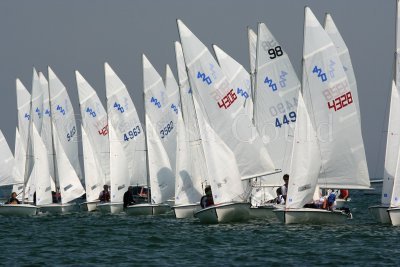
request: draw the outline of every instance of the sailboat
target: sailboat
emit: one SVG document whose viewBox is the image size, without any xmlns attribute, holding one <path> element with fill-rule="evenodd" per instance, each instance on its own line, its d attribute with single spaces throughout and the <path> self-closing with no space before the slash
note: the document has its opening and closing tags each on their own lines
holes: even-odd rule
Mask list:
<svg viewBox="0 0 400 267">
<path fill-rule="evenodd" d="M 394 62 L 394 81 L 392 81 L 390 103 L 386 144 L 386 148 L 384 168 L 382 188 L 381 196 L 381 200 L 379 205 L 370 206 L 368 209 L 373 218 L 380 223 L 399 225 L 400 223 L 400 219 L 398 213 L 398 196 L 399 188 L 397 184 L 398 180 L 398 169 L 399 161 L 400 141 L 398 137 L 400 134 L 400 119 L 398 115 L 400 112 L 400 97 L 399 92 L 400 70 L 400 60 L 399 56 L 400 50 L 400 8 L 399 1 L 397 1 L 396 32 L 396 50 Z"/>
<path fill-rule="evenodd" d="M 175 183 L 175 168 L 176 146 L 176 123 L 180 109 L 177 100 L 178 86 L 166 88 L 161 77 L 154 68 L 145 55 L 142 56 L 145 112 L 146 136 L 147 150 L 148 170 L 151 192 L 151 202 L 147 203 L 133 205 L 127 207 L 127 213 L 133 215 L 156 215 L 165 213 L 170 210 L 170 206 L 166 202 L 174 197 Z M 171 82 L 169 77 L 172 73 L 167 66 L 167 71 L 166 82 Z"/>
<path fill-rule="evenodd" d="M 99 203 L 97 207 L 100 211 L 110 213 L 120 213 L 123 209 L 123 195 L 128 189 L 129 185 L 135 186 L 139 189 L 148 190 L 145 141 L 144 131 L 139 119 L 136 109 L 125 85 L 111 68 L 108 63 L 105 63 L 105 75 L 107 104 L 108 124 L 110 148 L 110 174 L 111 196 L 111 203 Z"/>
<path fill-rule="evenodd" d="M 258 217 L 270 218 L 274 216 L 272 211 L 275 204 L 269 204 L 270 200 L 276 197 L 275 189 L 283 184 L 282 175 L 288 173 L 290 168 L 290 160 L 292 144 L 292 133 L 296 120 L 296 108 L 298 100 L 297 98 L 300 87 L 300 83 L 288 56 L 286 52 L 264 23 L 258 23 L 257 47 L 257 55 L 255 65 L 254 96 L 254 122 L 268 149 L 268 151 L 274 155 L 272 159 L 276 167 L 282 169 L 282 173 L 280 173 L 265 177 L 259 177 L 253 190 L 252 201 L 252 215 Z"/>
<path fill-rule="evenodd" d="M 197 114 L 202 113 L 197 118 L 201 136 L 203 148 L 210 179 L 207 183 L 211 185 L 214 202 L 216 205 L 205 208 L 195 213 L 195 217 L 199 218 L 201 223 L 210 223 L 227 222 L 248 219 L 249 211 L 248 193 L 243 187 L 241 179 L 249 179 L 276 171 L 267 151 L 256 132 L 247 142 L 243 142 L 235 134 L 244 129 L 237 129 L 237 125 L 245 125 L 249 131 L 253 130 L 251 120 L 245 113 L 243 106 L 237 100 L 239 98 L 216 61 L 204 45 L 179 19 L 177 22 L 192 91 Z M 233 132 L 232 126 L 236 127 Z"/>
<path fill-rule="evenodd" d="M 279 219 L 286 223 L 335 223 L 344 222 L 351 215 L 341 211 L 327 211 L 322 209 L 302 208 L 302 206 L 312 200 L 316 186 L 314 185 L 315 181 L 321 187 L 321 180 L 326 188 L 349 188 L 366 189 L 370 186 L 364 148 L 362 141 L 360 124 L 355 105 L 351 98 L 352 92 L 337 52 L 333 43 L 310 9 L 306 6 L 305 15 L 303 59 L 303 97 L 314 129 L 308 137 L 312 138 L 316 135 L 313 131 L 318 132 L 318 146 L 313 146 L 311 155 L 311 148 L 306 146 L 305 150 L 310 153 L 310 159 L 305 159 L 307 165 L 298 153 L 301 148 L 301 143 L 295 133 L 295 142 L 292 155 L 292 174 L 289 183 L 289 190 L 286 204 L 286 208 L 277 210 L 276 213 Z M 321 163 L 317 181 L 300 178 L 302 174 L 297 174 L 297 168 L 304 172 L 304 176 L 315 177 L 307 172 L 313 173 L 318 166 L 310 165 L 319 156 Z M 327 73 L 328 65 L 333 62 L 338 66 L 333 73 Z M 326 129 L 322 128 L 330 119 L 332 125 Z M 299 130 L 305 127 L 300 124 Z"/>
<path fill-rule="evenodd" d="M 99 200 L 98 198 L 104 184 L 110 184 L 110 158 L 109 149 L 110 147 L 108 133 L 108 123 L 107 114 L 96 92 L 78 71 L 75 71 L 79 97 L 82 121 L 82 138 L 84 158 L 84 165 L 86 193 L 86 202 L 81 204 L 81 209 L 91 211 L 95 210 Z"/>
<path fill-rule="evenodd" d="M 0 186 L 16 185 L 22 183 L 23 185 L 23 181 L 21 178 L 15 171 L 15 162 L 14 157 L 1 130 L 0 131 Z M 37 207 L 29 204 L 0 204 L 0 215 L 7 216 L 31 216 L 36 214 Z"/>
<path fill-rule="evenodd" d="M 352 92 L 353 101 L 356 107 L 359 120 L 361 126 L 361 114 L 360 110 L 359 103 L 358 93 L 356 80 L 353 68 L 349 51 L 338 29 L 335 24 L 331 15 L 328 12 L 325 16 L 324 27 L 325 30 L 331 39 L 336 48 L 339 55 L 339 58 L 342 64 Z M 342 199 L 336 198 L 336 207 L 339 208 L 343 207 L 351 199 Z M 329 66 L 329 70 L 330 72 L 335 69 L 335 65 L 331 62 Z"/>
<path fill-rule="evenodd" d="M 76 203 L 72 201 L 82 196 L 85 192 L 80 180 L 81 172 L 78 156 L 77 135 L 77 128 L 74 116 L 74 111 L 69 97 L 65 87 L 50 67 L 48 67 L 50 106 L 50 110 L 52 126 L 52 135 L 55 154 L 55 160 L 56 165 L 55 169 L 56 177 L 56 187 L 60 189 L 61 203 L 55 203 L 40 205 L 40 211 L 46 213 L 64 213 L 71 212 L 76 210 Z"/>
<path fill-rule="evenodd" d="M 180 42 L 175 42 L 175 49 L 178 73 L 180 95 L 181 111 L 178 115 L 177 128 L 176 172 L 175 191 L 175 204 L 172 208 L 176 218 L 193 218 L 195 212 L 201 209 L 199 202 L 202 196 L 203 186 L 208 179 L 208 173 L 202 143 L 197 117 L 202 114 L 196 114 L 192 92 L 186 70 L 182 48 Z"/>
</svg>

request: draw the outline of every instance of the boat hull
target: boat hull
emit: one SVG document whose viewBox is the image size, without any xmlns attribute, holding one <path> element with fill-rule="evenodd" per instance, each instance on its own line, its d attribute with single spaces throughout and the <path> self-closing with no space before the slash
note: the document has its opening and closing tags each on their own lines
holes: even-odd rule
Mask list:
<svg viewBox="0 0 400 267">
<path fill-rule="evenodd" d="M 117 214 L 122 212 L 123 210 L 123 203 L 98 203 L 96 209 L 102 213 L 107 214 Z"/>
<path fill-rule="evenodd" d="M 189 218 L 193 218 L 194 217 L 194 213 L 200 210 L 201 208 L 200 204 L 189 204 L 185 205 L 181 205 L 173 206 L 172 208 L 177 219 Z"/>
<path fill-rule="evenodd" d="M 59 214 L 75 212 L 77 211 L 77 207 L 76 203 L 67 203 L 63 204 L 59 203 L 54 203 L 52 204 L 38 206 L 40 212 L 44 213 L 55 214 Z"/>
<path fill-rule="evenodd" d="M 201 223 L 207 224 L 226 223 L 244 221 L 248 220 L 250 217 L 250 203 L 225 203 L 212 206 L 208 207 L 195 212 L 194 217 L 198 218 Z"/>
<path fill-rule="evenodd" d="M 169 205 L 165 204 L 135 204 L 137 205 L 132 205 L 127 207 L 125 211 L 128 215 L 132 215 L 136 216 L 141 215 L 160 215 L 168 213 L 171 209 Z"/>
<path fill-rule="evenodd" d="M 348 205 L 350 201 L 350 199 L 347 200 L 343 199 L 336 199 L 336 208 L 339 209 L 344 207 Z"/>
<path fill-rule="evenodd" d="M 389 214 L 391 222 L 393 226 L 400 226 L 400 208 L 389 208 L 387 211 Z"/>
<path fill-rule="evenodd" d="M 254 206 L 250 207 L 250 218 L 271 219 L 275 219 L 276 217 L 273 211 L 276 208 L 275 205 L 271 204 L 272 205 Z"/>
<path fill-rule="evenodd" d="M 81 212 L 82 211 L 87 211 L 89 212 L 97 210 L 97 204 L 101 203 L 99 202 L 101 201 L 90 201 L 88 202 L 84 202 L 80 204 L 79 204 Z"/>
<path fill-rule="evenodd" d="M 37 207 L 29 204 L 3 204 L 5 205 L 0 205 L 0 215 L 5 216 L 31 216 L 36 215 L 37 211 Z"/>
<path fill-rule="evenodd" d="M 374 219 L 378 222 L 384 224 L 390 224 L 391 222 L 390 216 L 388 211 L 389 207 L 388 206 L 376 205 L 377 206 L 372 206 L 368 208 L 369 212 Z"/>
<path fill-rule="evenodd" d="M 293 209 L 289 210 L 283 209 L 279 209 L 273 210 L 278 219 L 286 224 L 338 224 L 345 223 L 350 217 L 351 219 L 351 214 L 347 214 L 341 211 L 336 210 L 334 211 L 330 211 L 321 209 L 305 208 L 299 209 Z"/>
</svg>

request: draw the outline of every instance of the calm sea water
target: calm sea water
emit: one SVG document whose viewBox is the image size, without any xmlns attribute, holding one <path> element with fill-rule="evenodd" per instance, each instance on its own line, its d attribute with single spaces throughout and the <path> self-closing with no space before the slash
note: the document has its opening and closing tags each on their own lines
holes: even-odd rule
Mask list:
<svg viewBox="0 0 400 267">
<path fill-rule="evenodd" d="M 370 265 L 400 265 L 400 228 L 376 224 L 369 216 L 367 206 L 378 201 L 379 195 L 366 195 L 353 191 L 351 206 L 354 218 L 346 225 L 283 225 L 277 221 L 252 220 L 246 223 L 211 225 L 201 225 L 195 220 L 177 220 L 172 216 L 146 217 L 132 217 L 124 215 L 103 215 L 96 213 L 80 213 L 57 216 L 42 215 L 29 218 L 14 218 L 0 217 L 0 265 L 44 265 L 101 266 L 105 265 L 180 266 L 272 266 L 349 265 L 355 266 Z"/>
</svg>

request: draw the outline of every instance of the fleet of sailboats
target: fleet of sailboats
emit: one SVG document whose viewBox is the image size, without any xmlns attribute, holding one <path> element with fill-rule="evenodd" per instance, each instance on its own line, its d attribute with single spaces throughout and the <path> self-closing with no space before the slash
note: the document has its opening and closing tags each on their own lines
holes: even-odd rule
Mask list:
<svg viewBox="0 0 400 267">
<path fill-rule="evenodd" d="M 361 118 L 356 81 L 349 51 L 330 14 L 326 14 L 323 28 L 310 9 L 306 6 L 304 23 L 303 72 L 300 82 L 286 52 L 264 23 L 258 23 L 257 33 L 248 28 L 250 72 L 217 45 L 213 45 L 215 58 L 208 49 L 181 20 L 177 20 L 180 42 L 175 42 L 178 82 L 167 64 L 164 81 L 145 55 L 142 56 L 143 80 L 144 124 L 142 124 L 128 89 L 108 63 L 104 64 L 106 95 L 106 109 L 94 89 L 79 72 L 75 71 L 82 125 L 77 124 L 73 107 L 66 88 L 49 66 L 47 80 L 44 74 L 33 69 L 31 94 L 20 80 L 16 81 L 18 125 L 16 129 L 14 156 L 0 130 L 0 186 L 12 186 L 22 204 L 0 204 L 0 215 L 33 215 L 37 213 L 65 213 L 77 210 L 77 201 L 85 194 L 86 200 L 79 201 L 81 210 L 115 214 L 125 211 L 129 215 L 160 215 L 173 211 L 176 218 L 197 218 L 202 223 L 223 223 L 247 220 L 252 216 L 267 218 L 276 217 L 285 223 L 343 223 L 353 216 L 347 210 L 319 208 L 320 189 L 368 189 L 370 185 L 361 126 Z M 396 138 L 400 125 L 396 117 L 399 98 L 397 83 L 399 78 L 397 66 L 391 96 L 384 180 L 381 205 L 370 207 L 370 212 L 382 223 L 400 224 L 399 142 Z M 276 189 L 282 185 L 282 175 L 291 174 L 285 204 L 280 206 L 274 201 Z M 99 198 L 104 185 L 110 186 L 110 200 L 101 202 Z M 78 152 L 79 130 L 81 134 L 84 170 L 82 174 Z M 123 206 L 128 189 L 135 192 L 133 203 Z M 202 196 L 211 191 L 212 205 L 201 203 Z M 339 208 L 344 203 L 337 201 Z"/>
</svg>

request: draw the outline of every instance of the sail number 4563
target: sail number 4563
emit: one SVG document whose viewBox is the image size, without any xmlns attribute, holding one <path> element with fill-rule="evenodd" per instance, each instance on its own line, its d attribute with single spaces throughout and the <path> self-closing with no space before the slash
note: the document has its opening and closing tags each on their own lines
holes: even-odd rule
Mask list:
<svg viewBox="0 0 400 267">
<path fill-rule="evenodd" d="M 328 104 L 328 108 L 331 109 L 333 108 L 336 112 L 337 111 L 353 103 L 352 95 L 351 92 L 348 92 L 344 94 L 327 103 Z"/>
</svg>

